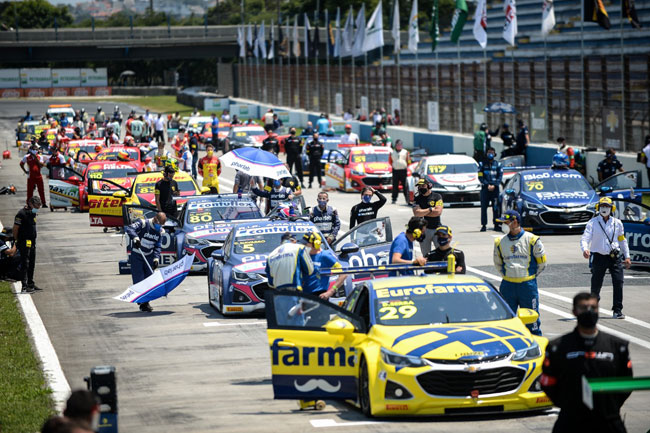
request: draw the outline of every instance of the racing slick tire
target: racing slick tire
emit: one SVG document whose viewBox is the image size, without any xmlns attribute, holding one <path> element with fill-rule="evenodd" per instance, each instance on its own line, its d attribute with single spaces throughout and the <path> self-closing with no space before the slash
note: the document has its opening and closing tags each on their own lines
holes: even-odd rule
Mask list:
<svg viewBox="0 0 650 433">
<path fill-rule="evenodd" d="M 370 394 L 369 383 L 369 376 L 367 364 L 365 357 L 362 356 L 359 367 L 359 387 L 358 391 L 359 405 L 363 414 L 367 417 L 373 417 L 372 412 L 372 406 Z"/>
</svg>

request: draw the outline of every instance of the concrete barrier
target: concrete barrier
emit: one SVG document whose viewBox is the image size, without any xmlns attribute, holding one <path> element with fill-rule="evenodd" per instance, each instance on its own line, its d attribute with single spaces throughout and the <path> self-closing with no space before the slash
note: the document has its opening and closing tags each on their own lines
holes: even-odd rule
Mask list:
<svg viewBox="0 0 650 433">
<path fill-rule="evenodd" d="M 177 88 L 172 86 L 153 86 L 149 87 L 135 86 L 123 86 L 119 87 L 112 87 L 112 94 L 115 95 L 147 96 L 173 95 L 177 95 Z"/>
</svg>

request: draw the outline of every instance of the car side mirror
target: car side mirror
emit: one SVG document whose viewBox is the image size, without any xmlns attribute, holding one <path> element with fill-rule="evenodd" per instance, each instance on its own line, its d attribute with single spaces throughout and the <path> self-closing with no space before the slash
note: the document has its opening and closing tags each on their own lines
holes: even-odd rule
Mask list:
<svg viewBox="0 0 650 433">
<path fill-rule="evenodd" d="M 175 225 L 172 221 L 168 220 L 163 224 L 163 228 L 166 232 L 170 233 L 174 233 L 175 231 L 176 226 Z"/>
<path fill-rule="evenodd" d="M 602 186 L 599 192 L 602 194 L 607 194 L 612 192 L 613 190 L 614 189 L 610 186 Z"/>
<path fill-rule="evenodd" d="M 515 191 L 513 190 L 515 189 L 509 188 L 505 190 L 505 194 L 510 196 L 514 195 Z"/>
<path fill-rule="evenodd" d="M 210 189 L 209 187 L 201 187 L 200 192 L 201 190 L 201 194 L 209 194 L 211 190 Z"/>
<path fill-rule="evenodd" d="M 340 253 L 340 256 L 343 257 L 349 256 L 351 254 L 355 253 L 359 251 L 359 246 L 354 243 L 347 243 L 342 246 Z"/>
<path fill-rule="evenodd" d="M 354 327 L 351 322 L 345 319 L 339 318 L 334 320 L 329 321 L 325 326 L 325 330 L 330 334 L 335 335 L 339 335 L 348 336 L 352 335 L 354 331 Z"/>
<path fill-rule="evenodd" d="M 126 197 L 127 196 L 125 191 L 117 191 L 113 193 L 112 196 L 116 198 L 125 199 Z"/>
<path fill-rule="evenodd" d="M 539 314 L 535 310 L 526 308 L 519 308 L 517 312 L 517 316 L 521 321 L 525 325 L 532 324 L 536 322 L 539 318 Z"/>
<path fill-rule="evenodd" d="M 214 251 L 213 251 L 211 255 L 211 258 L 215 260 L 222 261 L 224 261 L 224 258 L 223 249 L 218 249 Z"/>
</svg>

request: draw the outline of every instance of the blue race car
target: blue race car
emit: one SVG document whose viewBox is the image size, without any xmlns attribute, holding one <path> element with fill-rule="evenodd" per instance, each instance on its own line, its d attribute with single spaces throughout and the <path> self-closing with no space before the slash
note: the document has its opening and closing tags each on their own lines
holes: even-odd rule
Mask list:
<svg viewBox="0 0 650 433">
<path fill-rule="evenodd" d="M 639 202 L 638 200 L 626 198 L 611 197 L 615 208 L 613 216 L 621 220 L 623 224 L 626 238 L 629 247 L 632 266 L 643 268 L 650 270 L 650 206 Z"/>
<path fill-rule="evenodd" d="M 650 189 L 642 184 L 643 177 L 640 170 L 633 170 L 615 174 L 598 184 L 593 188 L 601 195 L 605 195 L 614 198 L 625 198 L 633 200 L 638 203 L 641 203 L 650 206 Z"/>
<path fill-rule="evenodd" d="M 505 186 L 504 191 L 500 196 L 502 214 L 508 210 L 517 210 L 522 215 L 522 227 L 531 229 L 536 232 L 543 231 L 583 230 L 586 224 L 595 214 L 595 205 L 599 198 L 597 193 L 589 184 L 582 174 L 574 170 L 563 168 L 541 169 L 526 170 L 515 173 Z"/>
<path fill-rule="evenodd" d="M 320 135 L 319 138 L 324 144 L 324 150 L 323 155 L 321 158 L 321 164 L 322 174 L 324 174 L 324 168 L 327 163 L 329 154 L 333 150 L 339 150 L 342 136 L 340 135 Z M 301 136 L 304 141 L 301 157 L 303 171 L 303 175 L 309 175 L 309 157 L 306 152 L 307 144 L 314 140 L 312 136 Z"/>
<path fill-rule="evenodd" d="M 253 220 L 264 221 L 263 216 L 254 199 L 247 195 L 240 197 L 236 194 L 220 194 L 218 195 L 204 195 L 190 197 L 181 210 L 178 219 L 169 219 L 164 228 L 164 233 L 162 238 L 161 261 L 162 266 L 171 264 L 186 254 L 195 254 L 191 271 L 205 271 L 207 267 L 207 261 L 213 251 L 221 247 L 226 237 L 235 225 Z M 151 218 L 157 211 L 149 207 L 130 205 L 125 205 L 123 210 L 124 224 L 128 225 L 137 218 Z M 120 264 L 120 270 L 128 272 L 128 265 L 124 259 Z M 127 248 L 127 255 L 131 252 L 130 239 Z"/>
<path fill-rule="evenodd" d="M 208 281 L 209 303 L 224 315 L 245 314 L 264 310 L 264 290 L 269 288 L 265 272 L 266 258 L 280 243 L 281 235 L 287 232 L 295 233 L 297 238 L 308 232 L 318 231 L 314 224 L 304 219 L 288 220 L 272 220 L 264 222 L 249 222 L 236 225 L 226 239 L 223 248 L 214 251 L 208 262 Z M 372 266 L 388 264 L 388 257 L 392 236 L 392 230 L 389 217 L 385 217 L 364 222 L 343 235 L 331 247 L 324 241 L 322 248 L 334 250 L 344 267 Z M 351 292 L 354 282 L 369 278 L 369 275 L 359 274 L 348 280 L 345 288 L 346 294 Z M 375 275 L 377 279 L 388 275 Z M 331 283 L 337 278 L 331 277 Z"/>
</svg>

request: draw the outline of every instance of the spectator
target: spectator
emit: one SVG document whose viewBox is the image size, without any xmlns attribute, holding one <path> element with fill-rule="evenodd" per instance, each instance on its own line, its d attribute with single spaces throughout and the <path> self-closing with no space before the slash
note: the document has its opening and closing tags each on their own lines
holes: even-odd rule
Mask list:
<svg viewBox="0 0 650 433">
<path fill-rule="evenodd" d="M 181 121 L 181 117 L 178 111 L 176 112 L 175 112 L 171 119 L 169 123 L 169 127 L 172 129 L 178 129 L 180 125 Z"/>
<path fill-rule="evenodd" d="M 394 111 L 394 115 L 392 116 L 388 116 L 388 123 L 391 125 L 397 126 L 402 125 L 402 123 L 400 114 L 400 110 L 396 109 Z"/>
<path fill-rule="evenodd" d="M 346 122 L 354 119 L 354 115 L 352 114 L 352 110 L 348 108 L 345 111 L 343 114 L 343 120 L 346 121 Z"/>
<path fill-rule="evenodd" d="M 322 135 L 326 135 L 331 123 L 330 122 L 325 113 L 321 113 L 316 125 L 317 131 L 318 133 Z"/>
<path fill-rule="evenodd" d="M 607 148 L 605 155 L 605 159 L 601 161 L 598 165 L 597 170 L 599 182 L 601 182 L 606 179 L 614 175 L 617 171 L 622 172 L 624 171 L 621 162 L 617 159 L 615 150 L 611 148 Z"/>
<path fill-rule="evenodd" d="M 381 145 L 384 146 L 388 147 L 392 147 L 392 139 L 387 133 L 385 130 L 381 130 L 380 133 L 381 141 Z"/>
<path fill-rule="evenodd" d="M 228 109 L 224 109 L 221 116 L 221 121 L 225 122 L 226 123 L 230 123 L 231 121 L 231 117 Z"/>
<path fill-rule="evenodd" d="M 233 115 L 230 123 L 232 124 L 230 125 L 237 125 L 241 124 L 241 122 L 238 117 L 237 115 Z"/>
<path fill-rule="evenodd" d="M 198 107 L 194 107 L 194 109 L 190 116 L 191 117 L 197 117 L 201 115 L 200 110 L 199 112 Z"/>
<path fill-rule="evenodd" d="M 277 113 L 274 113 L 273 116 L 273 131 L 275 131 L 283 126 L 283 124 L 282 120 L 278 117 Z"/>
<path fill-rule="evenodd" d="M 158 115 L 154 123 L 154 138 L 157 143 L 165 144 L 165 127 L 166 123 L 160 112 Z"/>
<path fill-rule="evenodd" d="M 267 112 L 263 115 L 264 128 L 268 131 L 272 130 L 273 126 L 273 109 L 269 108 Z"/>
<path fill-rule="evenodd" d="M 302 135 L 309 136 L 313 135 L 315 131 L 314 131 L 312 122 L 310 121 L 307 122 L 307 127 L 302 131 Z"/>
</svg>

